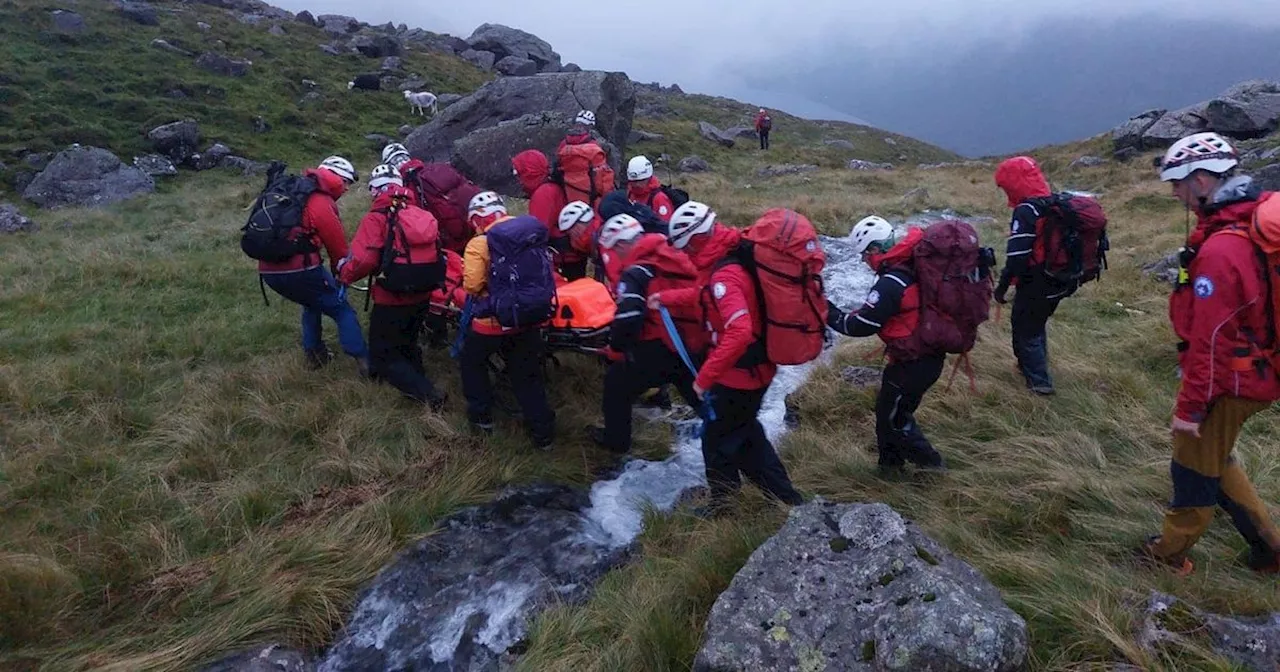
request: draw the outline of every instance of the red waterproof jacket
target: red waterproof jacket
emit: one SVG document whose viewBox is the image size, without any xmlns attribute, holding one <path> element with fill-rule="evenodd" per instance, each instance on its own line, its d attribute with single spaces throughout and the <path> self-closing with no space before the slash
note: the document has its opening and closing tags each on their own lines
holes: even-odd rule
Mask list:
<svg viewBox="0 0 1280 672">
<path fill-rule="evenodd" d="M 897 314 L 885 321 L 878 334 L 882 341 L 888 344 L 911 336 L 918 327 L 920 302 L 919 285 L 913 281 L 904 288 Z M 868 260 L 869 265 L 879 275 L 883 275 L 897 268 L 902 268 L 905 272 L 900 275 L 908 275 L 914 279 L 915 274 L 912 267 L 912 257 L 915 247 L 924 236 L 923 229 L 911 227 L 906 237 L 885 253 L 871 256 Z"/>
<path fill-rule="evenodd" d="M 697 286 L 690 288 L 683 288 L 662 292 L 660 300 L 670 308 L 691 308 L 699 305 L 703 288 L 709 284 L 716 265 L 738 246 L 741 238 L 739 230 L 716 222 L 709 236 L 697 236 L 685 249 L 699 274 Z M 706 238 L 705 243 L 696 239 Z"/>
<path fill-rule="evenodd" d="M 716 384 L 739 390 L 756 390 L 767 388 L 776 374 L 777 366 L 767 361 L 756 364 L 747 364 L 741 361 L 763 333 L 763 320 L 754 283 L 747 271 L 738 264 L 726 264 L 714 270 L 709 283 L 701 292 L 701 301 L 711 342 L 707 358 L 698 373 L 694 383 L 701 389 L 710 389 Z"/>
<path fill-rule="evenodd" d="M 512 160 L 513 167 L 520 182 L 529 198 L 528 213 L 542 222 L 547 229 L 550 242 L 564 237 L 558 226 L 559 214 L 567 203 L 564 190 L 559 186 L 549 181 L 551 170 L 550 162 L 544 153 L 534 148 L 519 153 Z M 569 263 L 579 261 L 585 257 L 570 250 L 561 252 L 563 260 Z"/>
<path fill-rule="evenodd" d="M 628 200 L 632 203 L 646 205 L 664 222 L 669 222 L 674 210 L 671 200 L 661 189 L 661 184 L 656 176 L 652 176 L 648 181 L 640 182 L 628 182 L 627 189 Z"/>
<path fill-rule="evenodd" d="M 660 293 L 683 288 L 698 288 L 698 271 L 686 255 L 670 246 L 665 236 L 658 234 L 642 234 L 621 264 L 628 268 L 643 265 L 653 273 L 646 290 L 647 294 Z M 707 345 L 708 335 L 704 329 L 701 311 L 696 308 L 667 306 L 687 351 L 694 353 L 701 352 Z M 647 310 L 641 340 L 662 340 L 672 352 L 677 352 L 676 347 L 665 327 L 659 311 Z"/>
<path fill-rule="evenodd" d="M 1225 396 L 1264 401 L 1280 400 L 1280 390 L 1275 371 L 1266 363 L 1260 348 L 1269 336 L 1269 311 L 1266 279 L 1255 248 L 1244 228 L 1249 225 L 1258 201 L 1251 198 L 1220 207 L 1208 215 L 1202 215 L 1187 244 L 1189 249 L 1199 249 L 1188 269 L 1189 283 L 1175 289 L 1170 299 L 1169 314 L 1173 330 L 1180 340 L 1179 349 L 1181 380 L 1175 411 L 1176 416 L 1189 422 L 1203 422 L 1214 399 Z"/>
<path fill-rule="evenodd" d="M 344 228 L 340 218 L 336 202 L 346 191 L 347 185 L 339 176 L 327 170 L 319 169 L 305 169 L 302 175 L 316 179 L 318 190 L 309 196 L 303 210 L 299 236 L 306 236 L 319 248 L 323 248 L 329 257 L 331 270 L 335 269 L 337 261 L 347 255 L 349 251 Z M 284 262 L 259 261 L 259 272 L 267 274 L 295 272 L 319 267 L 322 261 L 319 252 L 297 255 Z"/>
<path fill-rule="evenodd" d="M 388 214 L 377 210 L 386 210 L 391 204 L 394 196 L 401 196 L 413 201 L 412 190 L 402 187 L 393 187 L 387 191 L 377 195 L 371 205 L 370 211 L 362 218 L 351 245 L 351 259 L 342 268 L 339 279 L 344 284 L 350 284 L 371 274 L 377 270 L 387 236 Z M 372 300 L 375 304 L 397 306 L 418 304 L 428 302 L 431 296 L 430 292 L 415 294 L 397 294 L 386 290 L 375 281 L 372 285 Z M 424 217 L 434 221 L 435 217 L 425 210 L 410 204 L 400 213 L 399 217 Z"/>
</svg>

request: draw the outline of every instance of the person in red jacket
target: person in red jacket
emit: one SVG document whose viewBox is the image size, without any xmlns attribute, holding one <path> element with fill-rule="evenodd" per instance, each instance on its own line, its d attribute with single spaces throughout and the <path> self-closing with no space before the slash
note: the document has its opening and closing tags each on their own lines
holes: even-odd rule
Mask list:
<svg viewBox="0 0 1280 672">
<path fill-rule="evenodd" d="M 337 323 L 340 344 L 344 352 L 355 359 L 362 375 L 368 375 L 368 351 L 357 315 L 346 299 L 334 277 L 337 262 L 348 255 L 349 250 L 336 202 L 359 177 L 350 161 L 338 156 L 329 156 L 317 168 L 304 170 L 303 175 L 314 179 L 318 188 L 308 198 L 303 210 L 300 235 L 310 240 L 315 251 L 298 255 L 284 262 L 259 262 L 260 277 L 265 284 L 282 297 L 302 306 L 301 331 L 302 346 L 309 366 L 316 370 L 332 360 L 333 356 L 324 343 L 322 336 L 322 316 L 327 315 Z M 319 251 L 322 247 L 327 252 L 331 268 L 326 268 Z"/>
<path fill-rule="evenodd" d="M 714 212 L 705 204 L 691 200 L 678 208 L 672 216 L 668 238 L 675 247 L 686 250 L 705 281 L 692 289 L 674 289 L 648 295 L 651 310 L 664 304 L 674 311 L 686 308 L 689 295 L 705 317 L 705 327 L 709 334 L 709 350 L 693 382 L 693 391 L 710 411 L 702 442 L 712 512 L 720 511 L 740 486 L 740 472 L 770 496 L 788 504 L 801 504 L 804 498 L 793 488 L 786 470 L 757 418 L 765 395 L 778 367 L 759 355 L 764 323 L 754 281 L 739 263 L 718 263 L 737 247 L 740 237 L 737 230 L 717 223 Z"/>
<path fill-rule="evenodd" d="M 375 278 L 370 288 L 373 305 L 369 326 L 370 372 L 373 377 L 387 382 L 409 398 L 440 410 L 446 401 L 446 395 L 438 390 L 426 374 L 418 341 L 433 292 L 397 293 L 388 289 Z M 426 230 L 439 231 L 434 216 L 413 204 L 414 196 L 406 187 L 393 165 L 383 164 L 370 173 L 369 189 L 373 198 L 370 210 L 361 221 L 351 245 L 351 254 L 339 263 L 339 282 L 347 285 L 382 270 L 383 250 L 388 238 L 388 227 L 393 213 L 402 228 L 398 237 L 403 241 L 408 238 L 406 231 L 420 232 Z M 443 272 L 444 259 L 438 261 Z"/>
<path fill-rule="evenodd" d="M 853 248 L 878 275 L 860 310 L 846 313 L 828 301 L 828 326 L 840 333 L 854 337 L 877 335 L 885 342 L 890 359 L 884 370 L 875 407 L 878 462 L 882 474 L 891 475 L 909 462 L 922 469 L 945 470 L 944 460 L 923 433 L 914 415 L 928 390 L 938 381 L 945 364 L 946 354 L 941 352 L 909 359 L 895 356 L 894 344 L 914 334 L 919 322 L 920 292 L 910 260 L 916 245 L 923 237 L 923 230 L 912 227 L 901 241 L 897 241 L 892 226 L 883 218 L 872 216 L 859 221 L 851 232 Z"/>
<path fill-rule="evenodd" d="M 640 222 L 630 215 L 618 214 L 606 222 L 600 234 L 600 246 L 624 267 L 616 286 L 616 313 L 610 328 L 610 349 L 622 356 L 611 364 L 604 378 L 602 405 L 603 425 L 588 428 L 589 436 L 595 443 L 611 451 L 625 453 L 631 449 L 632 406 L 646 390 L 673 383 L 691 407 L 698 407 L 699 401 L 692 388 L 693 373 L 680 357 L 679 348 L 683 347 L 696 367 L 706 346 L 700 311 L 685 309 L 671 312 L 680 347 L 665 327 L 660 313 L 647 308 L 648 295 L 670 289 L 695 286 L 698 274 L 686 255 L 672 248 L 662 234 L 644 233 Z"/>
<path fill-rule="evenodd" d="M 760 143 L 760 150 L 766 150 L 769 148 L 769 136 L 772 126 L 772 122 L 771 118 L 765 109 L 761 108 L 756 116 L 754 125 L 758 135 Z"/>
<path fill-rule="evenodd" d="M 1009 205 L 1013 210 L 1006 253 L 1006 264 L 995 292 L 995 300 L 1003 305 L 1010 284 L 1016 287 L 1011 315 L 1012 347 L 1028 389 L 1039 395 L 1048 396 L 1055 394 L 1055 387 L 1048 366 L 1047 339 L 1047 323 L 1063 300 L 1074 290 L 1071 286 L 1064 286 L 1040 271 L 1043 264 L 1043 244 L 1036 244 L 1046 218 L 1027 200 L 1051 195 L 1051 190 L 1036 162 L 1031 157 L 1019 156 L 1004 161 L 997 168 L 994 179 L 998 187 L 1004 191 Z"/>
<path fill-rule="evenodd" d="M 627 173 L 628 184 L 627 189 L 627 197 L 631 203 L 645 205 L 651 210 L 664 222 L 670 222 L 674 207 L 670 198 L 661 188 L 661 183 L 654 174 L 653 163 L 646 157 L 642 155 L 634 157 L 628 162 Z"/>
<path fill-rule="evenodd" d="M 1170 298 L 1169 315 L 1178 343 L 1181 382 L 1170 428 L 1173 435 L 1171 474 L 1173 494 L 1160 534 L 1140 547 L 1140 557 L 1167 565 L 1182 575 L 1194 569 L 1186 554 L 1213 521 L 1215 507 L 1222 507 L 1249 545 L 1248 565 L 1254 570 L 1271 574 L 1280 571 L 1280 535 L 1249 479 L 1232 452 L 1245 420 L 1280 398 L 1280 384 L 1263 341 L 1272 330 L 1266 274 L 1247 232 L 1260 199 L 1268 197 L 1250 177 L 1233 175 L 1239 163 L 1234 147 L 1215 133 L 1199 133 L 1180 140 L 1169 149 L 1160 165 L 1162 181 L 1171 182 L 1173 194 L 1197 215 L 1197 224 L 1183 247 L 1181 276 Z"/>
<path fill-rule="evenodd" d="M 530 149 L 521 152 L 512 159 L 513 171 L 529 198 L 528 214 L 538 219 L 548 230 L 549 243 L 559 254 L 559 271 L 564 278 L 571 281 L 586 276 L 587 257 L 574 249 L 567 237 L 559 228 L 560 214 L 567 204 L 564 188 L 550 181 L 551 165 L 545 154 L 537 149 Z"/>
</svg>

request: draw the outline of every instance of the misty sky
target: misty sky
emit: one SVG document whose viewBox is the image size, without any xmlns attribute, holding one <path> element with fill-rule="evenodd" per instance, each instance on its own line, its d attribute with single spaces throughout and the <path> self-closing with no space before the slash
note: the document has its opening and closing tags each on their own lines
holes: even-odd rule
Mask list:
<svg viewBox="0 0 1280 672">
<path fill-rule="evenodd" d="M 1145 107 L 1183 105 L 1207 96 L 1244 77 L 1280 78 L 1280 49 L 1258 56 L 1263 62 L 1233 62 L 1226 51 L 1236 49 L 1239 39 L 1228 26 L 1237 23 L 1267 30 L 1261 34 L 1280 39 L 1280 13 L 1270 0 L 768 0 L 738 0 L 734 3 L 663 0 L 609 3 L 562 0 L 483 0 L 460 3 L 431 3 L 430 9 L 412 9 L 402 0 L 274 0 L 288 10 L 347 14 L 370 23 L 396 22 L 466 37 L 482 22 L 501 23 L 533 32 L 552 44 L 565 60 L 589 69 L 623 70 L 636 80 L 680 84 L 685 90 L 736 97 L 805 116 L 864 120 L 971 154 L 1002 151 L 1080 136 L 1082 124 L 1094 124 L 1084 134 L 1098 133 Z M 1087 64 L 1088 75 L 1074 73 L 1073 86 L 1086 86 L 1089 77 L 1106 79 L 1108 92 L 1120 77 L 1162 77 L 1157 87 L 1127 87 L 1134 96 L 1099 100 L 1098 119 L 1083 118 L 1078 107 L 1060 116 L 1074 118 L 1075 124 L 1042 119 L 1032 125 L 1019 121 L 1013 137 L 1001 137 L 1001 119 L 984 120 L 978 111 L 991 109 L 991 96 L 1015 96 L 1034 72 L 1069 72 L 1076 58 Z M 1185 51 L 1184 42 L 1217 51 L 1213 56 L 1229 65 L 1197 78 L 1184 92 L 1172 67 L 1150 67 L 1151 53 L 1171 61 Z M 973 107 L 965 122 L 988 126 L 973 139 L 955 121 L 933 123 L 917 110 L 924 98 L 921 89 L 949 83 L 948 104 Z M 1070 30 L 1077 30 L 1091 55 L 1103 44 L 1106 58 L 1074 55 Z M 1023 98 L 1009 102 L 1023 108 L 1036 104 Z M 1130 60 L 1148 65 L 1129 74 Z M 1159 99 L 1135 102 L 1132 98 L 1148 95 Z"/>
</svg>

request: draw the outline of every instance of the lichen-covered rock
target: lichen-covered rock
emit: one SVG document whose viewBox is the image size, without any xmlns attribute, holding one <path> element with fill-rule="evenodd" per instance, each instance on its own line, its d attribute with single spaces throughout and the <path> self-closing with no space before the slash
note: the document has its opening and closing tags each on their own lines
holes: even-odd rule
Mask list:
<svg viewBox="0 0 1280 672">
<path fill-rule="evenodd" d="M 836 504 L 820 500 L 792 509 L 784 528 L 755 551 L 711 610 L 702 647 L 693 663 L 695 672 L 882 671 L 1012 672 L 1025 669 L 1028 643 L 1025 621 L 1005 605 L 998 592 L 984 577 L 883 504 Z"/>
<path fill-rule="evenodd" d="M 1205 612 L 1165 594 L 1153 592 L 1147 602 L 1136 639 L 1145 649 L 1152 650 L 1171 644 L 1207 646 L 1214 652 L 1246 670 L 1257 672 L 1274 672 L 1280 669 L 1280 614 L 1270 614 L 1258 617 L 1227 617 Z"/>
<path fill-rule="evenodd" d="M 24 190 L 22 197 L 44 208 L 54 208 L 67 206 L 97 207 L 130 199 L 140 195 L 154 192 L 155 185 L 152 177 L 135 167 L 124 165 L 119 158 L 107 150 L 91 147 L 75 147 L 57 154 L 49 164 Z"/>
</svg>

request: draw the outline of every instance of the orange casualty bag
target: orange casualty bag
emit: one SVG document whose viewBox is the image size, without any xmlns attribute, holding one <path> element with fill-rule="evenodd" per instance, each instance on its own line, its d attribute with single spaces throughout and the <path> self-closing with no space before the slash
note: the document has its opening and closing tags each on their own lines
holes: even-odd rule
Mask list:
<svg viewBox="0 0 1280 672">
<path fill-rule="evenodd" d="M 612 323 L 616 308 L 614 299 L 605 285 L 591 278 L 583 278 L 557 286 L 557 309 L 550 321 L 550 328 L 579 331 L 597 331 L 607 327 Z"/>
</svg>

